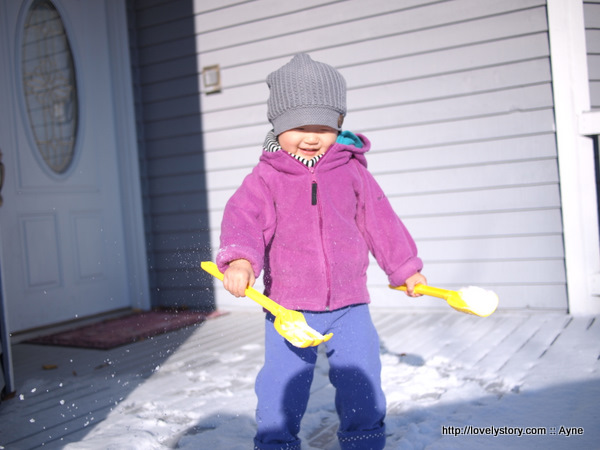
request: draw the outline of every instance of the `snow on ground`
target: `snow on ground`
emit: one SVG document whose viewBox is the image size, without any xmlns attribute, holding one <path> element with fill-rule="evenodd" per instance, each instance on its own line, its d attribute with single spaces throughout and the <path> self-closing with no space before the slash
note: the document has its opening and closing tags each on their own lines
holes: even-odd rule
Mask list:
<svg viewBox="0 0 600 450">
<path fill-rule="evenodd" d="M 549 320 L 521 316 L 497 316 L 484 327 L 474 319 L 454 314 L 439 320 L 436 333 L 421 318 L 413 321 L 411 334 L 399 334 L 392 323 L 382 335 L 382 379 L 388 402 L 387 428 L 389 449 L 407 450 L 418 449 L 540 448 L 600 448 L 600 392 L 598 327 L 588 321 L 573 321 L 563 330 L 567 315 Z M 49 444 L 45 448 L 88 449 L 186 449 L 239 450 L 251 448 L 255 428 L 253 414 L 256 401 L 253 389 L 254 379 L 262 363 L 262 339 L 253 331 L 216 346 L 203 348 L 196 342 L 185 343 L 153 369 L 150 376 L 141 381 L 135 372 L 120 374 L 116 363 L 113 375 L 105 376 L 104 384 L 96 380 L 96 389 L 102 390 L 117 382 L 136 386 L 124 398 L 116 400 L 103 418 L 88 417 L 89 427 L 76 441 Z M 339 450 L 335 434 L 337 423 L 333 399 L 334 392 L 327 379 L 328 362 L 321 351 L 310 402 L 301 431 L 304 450 Z M 22 392 L 44 385 L 40 379 L 26 382 Z M 71 400 L 60 406 L 56 396 L 55 411 L 67 411 Z M 70 381 L 70 389 L 75 390 L 86 381 Z M 207 332 L 209 325 L 194 332 L 199 335 Z M 229 326 L 230 317 L 216 320 Z M 76 406 L 83 409 L 90 406 L 82 403 Z M 490 351 L 492 343 L 498 350 Z M 14 426 L 33 426 L 21 423 Z M 528 431 L 537 435 L 524 435 Z"/>
</svg>

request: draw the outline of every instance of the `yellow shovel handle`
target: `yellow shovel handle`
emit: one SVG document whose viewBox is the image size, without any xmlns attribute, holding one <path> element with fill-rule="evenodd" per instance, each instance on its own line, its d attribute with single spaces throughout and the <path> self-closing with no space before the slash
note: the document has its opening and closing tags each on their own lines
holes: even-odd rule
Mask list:
<svg viewBox="0 0 600 450">
<path fill-rule="evenodd" d="M 439 298 L 447 300 L 455 293 L 452 291 L 421 284 L 417 284 L 414 288 L 415 293 Z M 407 291 L 407 287 L 405 285 L 399 286 L 389 286 L 393 289 Z"/>
<path fill-rule="evenodd" d="M 285 309 L 275 302 L 252 287 L 247 287 L 245 291 L 246 296 L 258 303 L 270 312 L 275 316 L 281 314 Z M 211 261 L 203 261 L 201 264 L 201 268 L 210 274 L 223 281 L 224 275 L 221 273 L 216 264 Z"/>
<path fill-rule="evenodd" d="M 479 290 L 474 294 L 472 290 L 470 295 L 465 295 L 465 290 L 455 291 L 442 289 L 424 285 L 416 285 L 414 289 L 416 293 L 440 298 L 446 300 L 449 306 L 461 312 L 475 315 L 481 317 L 486 317 L 490 315 L 497 309 L 498 303 L 498 296 L 493 292 L 489 291 L 485 291 L 479 288 L 473 288 Z M 407 291 L 406 286 L 398 286 L 400 287 L 389 286 L 393 289 Z"/>
</svg>

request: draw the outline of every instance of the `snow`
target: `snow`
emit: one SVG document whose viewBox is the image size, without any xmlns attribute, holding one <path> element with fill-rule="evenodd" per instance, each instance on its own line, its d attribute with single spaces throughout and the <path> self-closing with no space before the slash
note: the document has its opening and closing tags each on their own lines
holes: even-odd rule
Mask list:
<svg viewBox="0 0 600 450">
<path fill-rule="evenodd" d="M 499 301 L 497 294 L 491 291 L 475 286 L 468 286 L 470 287 L 463 288 L 458 291 L 460 297 L 469 308 L 473 314 L 483 317 L 486 317 L 492 314 L 497 308 Z"/>
<path fill-rule="evenodd" d="M 446 314 L 374 314 L 381 335 L 382 380 L 388 403 L 387 428 L 389 449 L 570 448 L 597 448 L 600 437 L 600 379 L 599 375 L 600 327 L 593 318 L 571 318 L 562 314 L 536 315 L 497 313 L 486 319 L 459 313 L 449 308 Z M 246 312 L 223 317 L 201 327 L 171 350 L 165 351 L 166 338 L 157 339 L 163 359 L 146 361 L 150 373 L 141 379 L 138 371 L 119 371 L 125 363 L 115 351 L 106 366 L 82 377 L 64 377 L 50 389 L 45 379 L 29 378 L 20 388 L 20 396 L 0 406 L 0 444 L 8 441 L 9 428 L 51 427 L 52 415 L 75 415 L 81 410 L 81 433 L 46 443 L 46 448 L 87 449 L 250 449 L 255 429 L 253 413 L 256 402 L 252 383 L 262 363 L 261 322 L 259 315 Z M 321 350 L 308 409 L 303 422 L 301 435 L 304 450 L 339 450 L 336 438 L 337 420 L 334 408 L 334 392 L 327 378 L 327 359 Z M 80 390 L 89 387 L 94 384 L 91 396 L 83 397 Z M 12 414 L 31 403 L 26 415 Z M 45 403 L 44 394 L 51 396 L 52 405 Z M 103 401 L 103 406 L 92 413 L 95 404 Z M 242 320 L 251 323 L 242 329 L 238 322 Z M 453 435 L 465 429 L 469 435 Z"/>
</svg>

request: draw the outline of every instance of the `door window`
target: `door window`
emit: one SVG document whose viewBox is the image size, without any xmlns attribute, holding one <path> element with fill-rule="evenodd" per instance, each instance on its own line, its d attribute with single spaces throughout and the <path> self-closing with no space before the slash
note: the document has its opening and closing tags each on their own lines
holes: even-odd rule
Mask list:
<svg viewBox="0 0 600 450">
<path fill-rule="evenodd" d="M 21 52 L 22 62 L 22 80 L 28 119 L 37 149 L 44 163 L 56 174 L 63 174 L 69 167 L 74 157 L 78 120 L 78 100 L 73 57 L 66 32 L 60 14 L 49 0 L 36 0 L 31 4 L 25 20 Z"/>
</svg>

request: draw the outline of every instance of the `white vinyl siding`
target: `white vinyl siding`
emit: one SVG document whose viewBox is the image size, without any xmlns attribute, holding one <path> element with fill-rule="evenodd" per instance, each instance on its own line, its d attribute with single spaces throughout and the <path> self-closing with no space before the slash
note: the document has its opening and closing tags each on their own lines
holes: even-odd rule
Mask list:
<svg viewBox="0 0 600 450">
<path fill-rule="evenodd" d="M 424 273 L 432 285 L 449 288 L 477 285 L 497 291 L 503 308 L 567 309 L 561 216 L 545 0 L 473 0 L 393 2 L 387 1 L 359 1 L 286 3 L 260 0 L 204 13 L 200 8 L 209 2 L 197 1 L 198 47 L 199 67 L 220 64 L 223 93 L 202 96 L 201 101 L 213 252 L 218 248 L 219 227 L 224 204 L 258 160 L 262 141 L 269 127 L 266 117 L 266 75 L 288 61 L 294 53 L 302 51 L 339 69 L 348 82 L 348 114 L 344 128 L 367 135 L 374 145 L 368 156 L 370 169 L 415 238 L 425 263 Z M 368 273 L 374 305 L 405 307 L 439 306 L 439 300 L 408 300 L 387 288 L 387 279 L 374 262 Z M 231 301 L 222 291 L 218 296 L 220 302 Z"/>
<path fill-rule="evenodd" d="M 130 23 L 131 49 L 139 142 L 138 146 L 141 164 L 146 236 L 153 307 L 173 307 L 209 310 L 214 309 L 214 297 L 211 290 L 205 288 L 208 279 L 199 272 L 199 261 L 210 256 L 204 162 L 202 154 L 202 136 L 195 42 L 194 14 L 190 0 L 167 1 L 163 0 L 128 0 L 128 10 Z"/>
<path fill-rule="evenodd" d="M 590 97 L 592 109 L 600 109 L 600 0 L 584 0 L 584 16 L 586 32 L 586 42 L 588 58 L 588 69 L 590 84 Z"/>
</svg>

